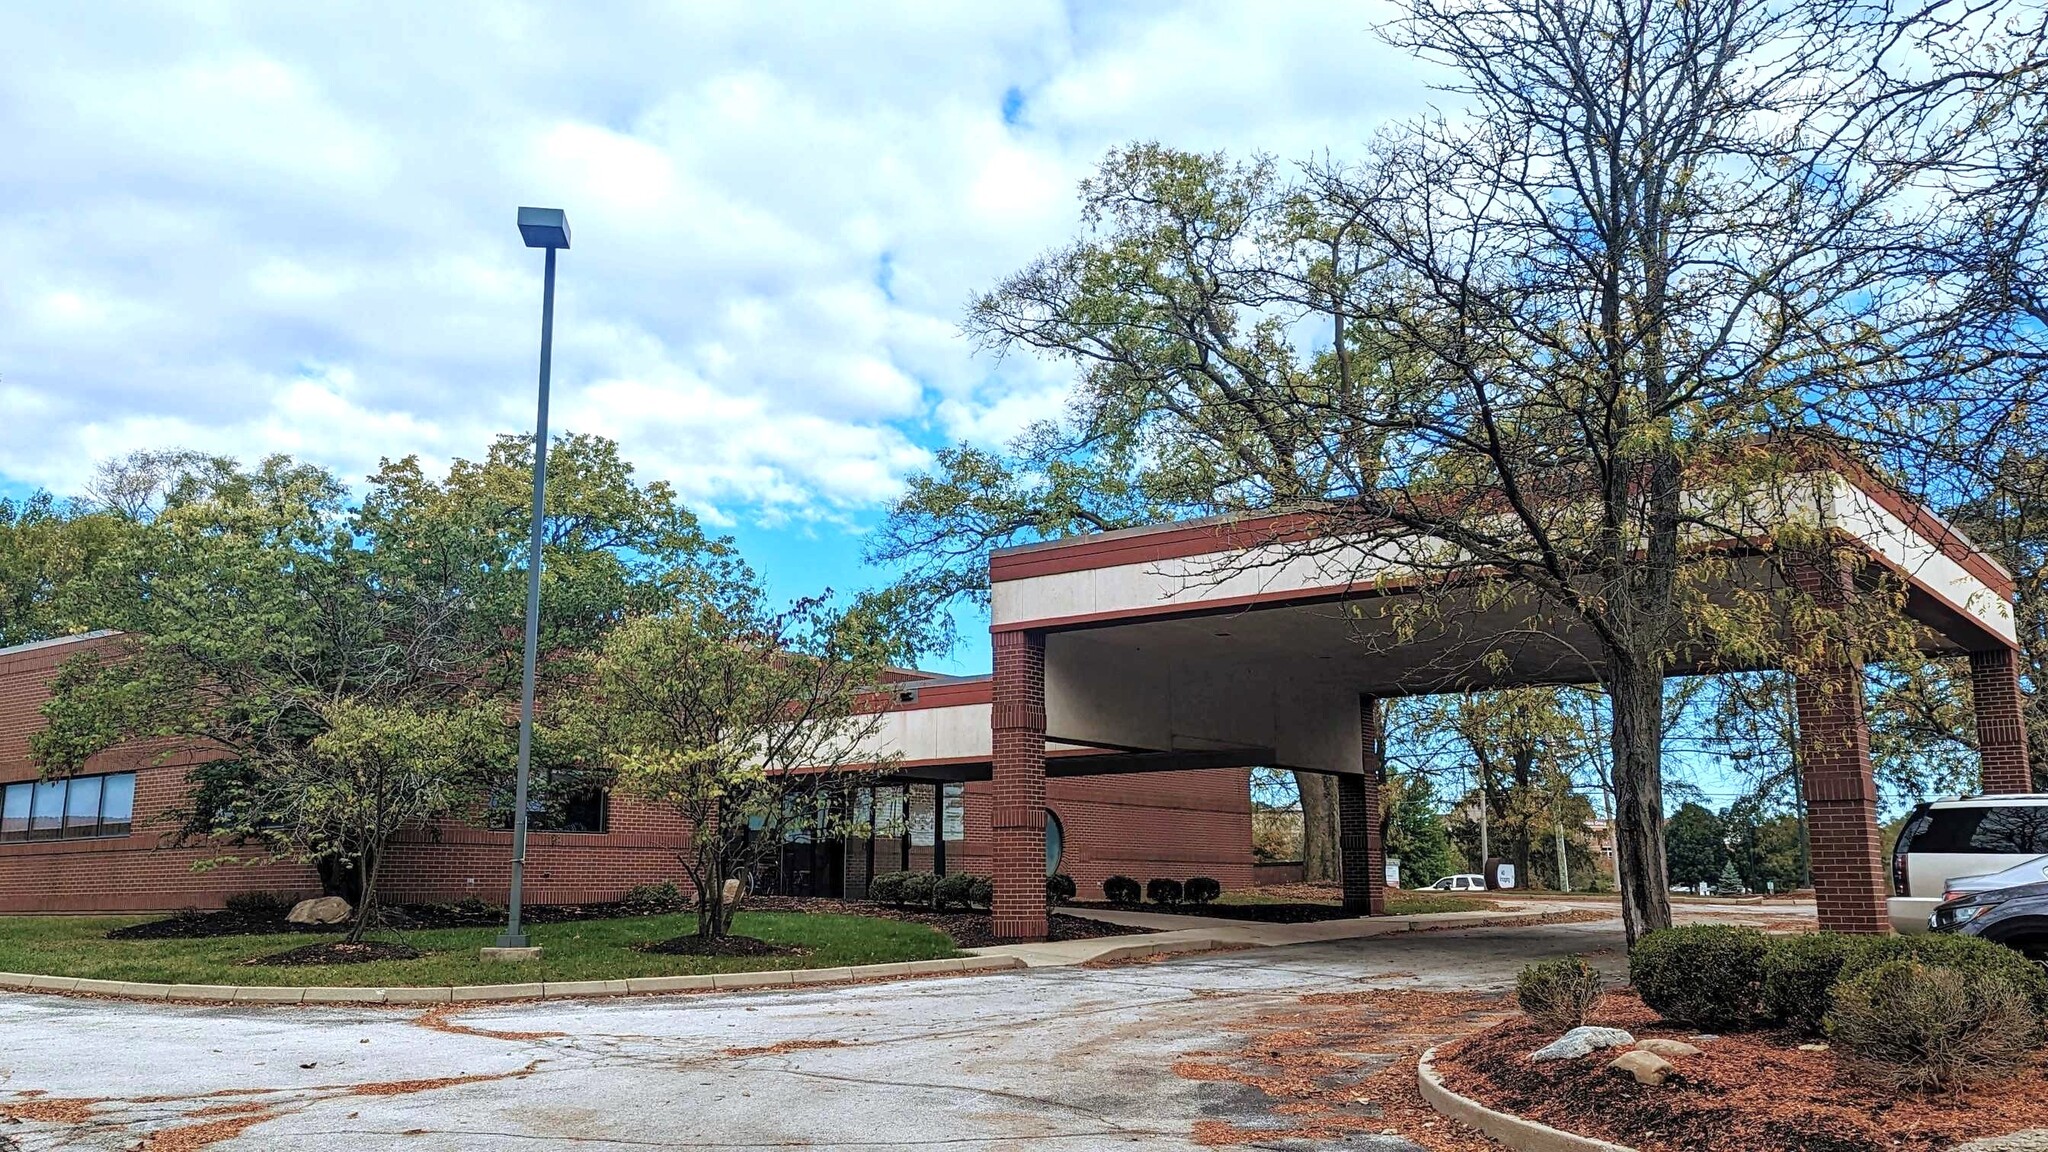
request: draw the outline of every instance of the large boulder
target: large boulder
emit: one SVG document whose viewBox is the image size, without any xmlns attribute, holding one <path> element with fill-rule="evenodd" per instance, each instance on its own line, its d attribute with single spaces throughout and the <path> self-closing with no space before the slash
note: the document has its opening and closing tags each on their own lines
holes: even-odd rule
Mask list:
<svg viewBox="0 0 2048 1152">
<path fill-rule="evenodd" d="M 1668 1061 L 1655 1053 L 1638 1049 L 1624 1053 L 1608 1064 L 1608 1071 L 1618 1075 L 1628 1075 L 1640 1084 L 1648 1086 L 1660 1086 L 1678 1075 L 1678 1069 Z"/>
<path fill-rule="evenodd" d="M 1702 1054 L 1702 1049 L 1689 1043 L 1674 1039 L 1654 1037 L 1637 1041 L 1634 1046 L 1637 1050 L 1651 1053 L 1669 1059 L 1678 1059 Z"/>
<path fill-rule="evenodd" d="M 1628 1046 L 1634 1043 L 1634 1037 L 1626 1031 L 1612 1028 L 1581 1026 L 1570 1030 L 1559 1039 L 1532 1054 L 1529 1059 L 1540 1062 L 1582 1058 L 1599 1049 Z"/>
<path fill-rule="evenodd" d="M 346 899 L 336 896 L 324 896 L 301 901 L 293 907 L 286 917 L 289 923 L 309 925 L 328 925 L 346 922 L 353 914 L 353 908 Z"/>
</svg>

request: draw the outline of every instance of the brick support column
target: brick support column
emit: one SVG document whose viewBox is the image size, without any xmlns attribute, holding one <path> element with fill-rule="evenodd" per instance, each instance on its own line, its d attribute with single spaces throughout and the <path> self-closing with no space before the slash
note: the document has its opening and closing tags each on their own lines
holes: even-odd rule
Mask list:
<svg viewBox="0 0 2048 1152">
<path fill-rule="evenodd" d="M 1381 739 L 1379 701 L 1361 696 L 1362 774 L 1336 777 L 1339 824 L 1340 870 L 1345 910 L 1364 915 L 1385 915 L 1385 860 L 1381 831 L 1380 797 L 1384 771 L 1380 756 Z"/>
<path fill-rule="evenodd" d="M 1045 814 L 1045 728 L 1044 641 L 1041 633 L 997 632 L 991 634 L 994 660 L 992 724 L 993 930 L 999 938 L 1016 940 L 1043 940 L 1047 934 Z"/>
<path fill-rule="evenodd" d="M 1889 933 L 1886 881 L 1882 865 L 1876 794 L 1863 689 L 1863 667 L 1851 636 L 1812 640 L 1824 648 L 1817 665 L 1797 677 L 1795 691 L 1798 726 L 1798 755 L 1807 802 L 1811 861 L 1821 930 L 1871 934 Z M 1821 609 L 1840 610 L 1850 596 L 1849 574 L 1831 555 L 1798 560 L 1788 566 L 1794 587 L 1813 596 Z"/>
<path fill-rule="evenodd" d="M 1990 651 L 1972 653 L 1969 657 L 1981 771 L 1981 791 L 1987 794 L 2019 794 L 2033 791 L 2016 656 L 2010 648 L 2000 647 Z"/>
</svg>

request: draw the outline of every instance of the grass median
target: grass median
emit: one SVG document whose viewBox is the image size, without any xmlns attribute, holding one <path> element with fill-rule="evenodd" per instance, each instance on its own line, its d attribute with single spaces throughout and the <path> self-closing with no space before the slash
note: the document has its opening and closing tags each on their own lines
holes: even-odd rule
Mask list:
<svg viewBox="0 0 2048 1152">
<path fill-rule="evenodd" d="M 253 965 L 247 961 L 340 937 L 309 934 L 243 935 L 196 939 L 108 940 L 107 931 L 151 917 L 0 917 L 0 971 L 169 984 L 388 987 L 571 981 L 785 969 L 823 968 L 953 957 L 961 954 L 947 936 L 920 924 L 853 916 L 742 911 L 735 919 L 732 932 L 803 951 L 799 954 L 751 957 L 667 955 L 637 951 L 634 947 L 691 933 L 695 917 L 688 914 L 534 925 L 527 932 L 544 951 L 540 961 L 491 965 L 478 960 L 478 949 L 495 942 L 499 928 L 470 928 L 377 933 L 377 939 L 400 939 L 423 954 L 416 959 L 308 966 Z"/>
</svg>

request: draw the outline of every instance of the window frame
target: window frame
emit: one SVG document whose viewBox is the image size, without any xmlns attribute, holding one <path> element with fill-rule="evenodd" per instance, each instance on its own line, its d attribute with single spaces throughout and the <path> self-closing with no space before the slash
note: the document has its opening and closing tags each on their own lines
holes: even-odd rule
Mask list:
<svg viewBox="0 0 2048 1152">
<path fill-rule="evenodd" d="M 27 820 L 21 830 L 10 833 L 0 828 L 0 845 L 32 844 L 123 839 L 133 835 L 134 825 L 135 770 L 121 772 L 99 773 L 6 782 L 0 785 L 0 813 L 4 813 L 6 798 L 22 788 L 28 797 Z M 72 811 L 73 785 L 89 781 L 97 792 L 91 825 L 75 819 Z M 123 820 L 116 826 L 106 818 L 109 798 L 117 793 L 125 797 L 128 810 Z M 37 800 L 43 797 L 53 797 L 51 804 L 55 810 L 55 827 L 37 827 L 44 810 Z M 125 786 L 109 788 L 109 783 L 126 780 Z"/>
</svg>

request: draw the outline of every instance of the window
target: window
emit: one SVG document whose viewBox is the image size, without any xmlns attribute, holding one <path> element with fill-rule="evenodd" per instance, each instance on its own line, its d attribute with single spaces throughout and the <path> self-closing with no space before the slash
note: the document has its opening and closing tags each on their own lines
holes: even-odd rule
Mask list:
<svg viewBox="0 0 2048 1152">
<path fill-rule="evenodd" d="M 1048 877 L 1057 874 L 1062 860 L 1064 844 L 1064 833 L 1062 821 L 1052 809 L 1046 808 L 1045 813 L 1046 869 Z"/>
<path fill-rule="evenodd" d="M 529 792 L 527 830 L 535 832 L 602 833 L 606 831 L 608 818 L 608 800 L 604 789 L 588 788 L 569 794 L 551 805 Z M 497 830 L 509 830 L 512 826 L 512 795 L 502 792 L 493 799 L 487 826 Z"/>
<path fill-rule="evenodd" d="M 2017 805 L 2009 806 L 1933 809 L 1912 825 L 1908 853 L 1993 854 L 2035 855 L 2048 853 L 2048 805 Z"/>
<path fill-rule="evenodd" d="M 948 783 L 943 785 L 941 831 L 944 840 L 951 842 L 965 841 L 965 799 L 963 783 Z"/>
<path fill-rule="evenodd" d="M 13 842 L 127 836 L 131 831 L 135 779 L 133 772 L 7 784 L 0 796 L 0 842 Z"/>
</svg>

